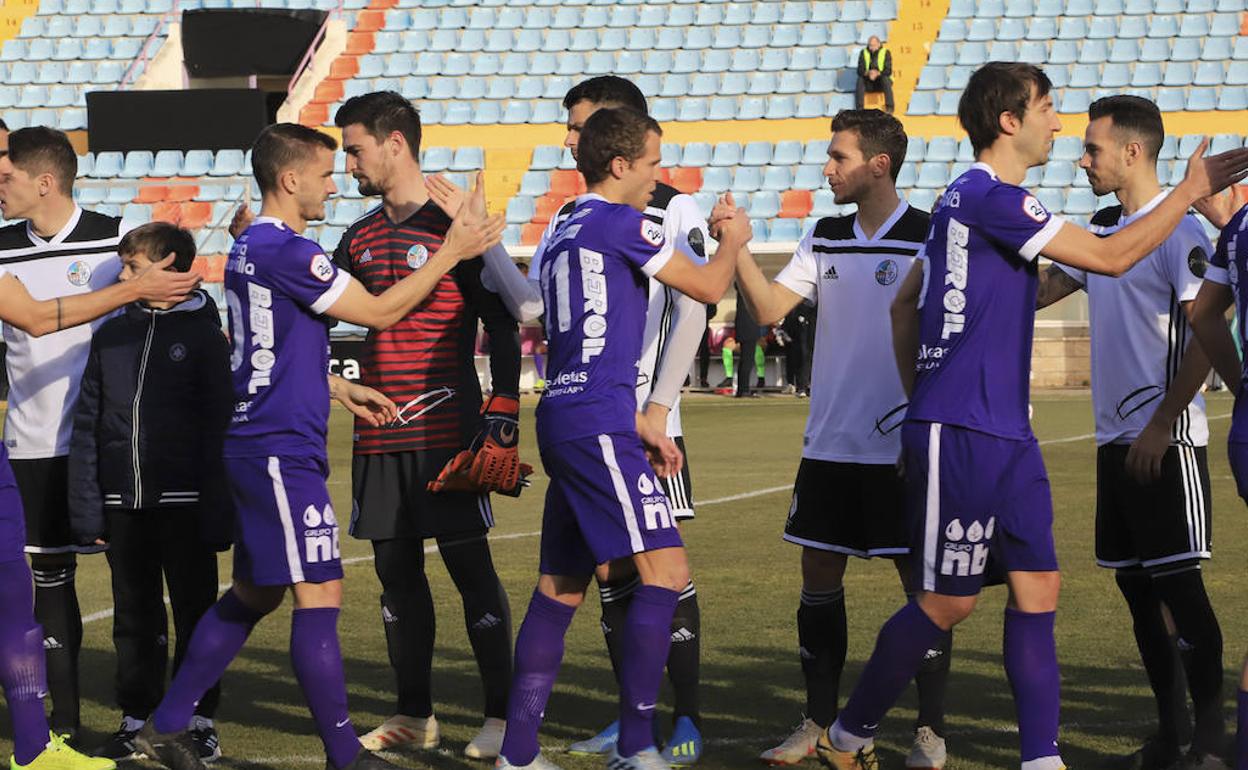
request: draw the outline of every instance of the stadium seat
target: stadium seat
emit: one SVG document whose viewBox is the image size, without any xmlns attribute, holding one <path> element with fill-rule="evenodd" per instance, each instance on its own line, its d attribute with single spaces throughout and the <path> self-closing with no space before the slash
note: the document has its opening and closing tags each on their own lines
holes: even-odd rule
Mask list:
<svg viewBox="0 0 1248 770">
<path fill-rule="evenodd" d="M 1226 65 L 1220 61 L 1201 61 L 1197 65 L 1193 81 L 1194 85 L 1199 86 L 1217 86 L 1222 85 L 1226 78 Z"/>
<path fill-rule="evenodd" d="M 731 189 L 732 177 L 730 169 L 723 167 L 708 167 L 703 170 L 703 182 L 702 189 L 709 192 L 717 194 Z"/>
<path fill-rule="evenodd" d="M 1218 100 L 1217 89 L 1210 87 L 1194 87 L 1188 90 L 1186 105 L 1186 110 L 1195 112 L 1216 110 Z"/>
<path fill-rule="evenodd" d="M 1170 61 L 1187 62 L 1194 62 L 1200 58 L 1202 47 L 1201 43 L 1202 41 L 1190 38 L 1178 38 L 1172 41 L 1170 56 Z"/>
<path fill-rule="evenodd" d="M 751 166 L 765 166 L 770 163 L 773 149 L 771 142 L 761 141 L 754 141 L 746 144 L 743 150 L 739 161 L 740 165 Z"/>
<path fill-rule="evenodd" d="M 946 163 L 953 162 L 956 158 L 958 150 L 958 142 L 954 138 L 946 136 L 938 136 L 928 141 L 924 156 L 924 160 Z"/>
<path fill-rule="evenodd" d="M 1045 187 L 1060 188 L 1070 187 L 1075 184 L 1076 169 L 1075 165 L 1068 161 L 1051 161 L 1045 165 L 1041 185 Z"/>
<path fill-rule="evenodd" d="M 712 151 L 711 145 L 704 142 L 695 142 L 685 145 L 680 165 L 690 167 L 702 167 L 711 165 Z"/>
<path fill-rule="evenodd" d="M 671 185 L 683 193 L 691 194 L 702 189 L 703 185 L 702 170 L 699 168 L 685 168 L 673 168 L 671 176 Z"/>
<path fill-rule="evenodd" d="M 935 113 L 937 108 L 937 101 L 935 92 L 931 91 L 916 91 L 912 96 L 907 110 L 907 114 L 918 116 L 930 115 Z"/>
<path fill-rule="evenodd" d="M 714 148 L 714 152 L 710 161 L 709 165 L 719 167 L 737 166 L 741 161 L 741 146 L 734 142 L 718 142 Z"/>
<path fill-rule="evenodd" d="M 793 174 L 790 168 L 786 166 L 769 166 L 763 169 L 763 177 L 760 189 L 766 191 L 780 192 L 791 189 L 794 184 Z"/>
<path fill-rule="evenodd" d="M 820 217 L 824 217 L 834 215 L 838 210 L 831 190 L 826 188 L 814 191 L 812 198 L 812 203 L 811 216 Z"/>
<path fill-rule="evenodd" d="M 925 189 L 939 189 L 945 187 L 948 181 L 949 171 L 949 163 L 926 161 L 919 165 L 915 187 Z"/>
<path fill-rule="evenodd" d="M 797 218 L 780 218 L 769 222 L 769 241 L 777 243 L 787 243 L 799 241 L 802 236 L 802 220 Z"/>
</svg>

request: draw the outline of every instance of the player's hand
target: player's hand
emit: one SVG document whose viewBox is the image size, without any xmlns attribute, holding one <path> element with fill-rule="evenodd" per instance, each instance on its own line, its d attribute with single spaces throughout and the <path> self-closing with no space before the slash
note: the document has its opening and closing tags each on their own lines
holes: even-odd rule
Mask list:
<svg viewBox="0 0 1248 770">
<path fill-rule="evenodd" d="M 519 461 L 518 448 L 518 429 L 519 407 L 518 397 L 513 395 L 493 394 L 482 407 L 482 427 L 467 449 L 460 452 L 448 462 L 434 481 L 428 483 L 427 487 L 431 492 L 452 491 L 496 492 L 517 497 L 523 488 L 529 484 L 526 478 L 534 472 L 532 466 Z"/>
<path fill-rule="evenodd" d="M 228 231 L 232 238 L 236 240 L 254 221 L 255 215 L 251 210 L 248 203 L 244 201 L 236 211 L 228 227 Z"/>
<path fill-rule="evenodd" d="M 432 174 L 425 177 L 426 187 L 430 198 L 437 205 L 449 216 L 453 218 L 457 215 L 467 196 L 465 191 L 445 176 L 441 174 Z"/>
<path fill-rule="evenodd" d="M 342 378 L 336 378 L 331 388 L 331 394 L 354 415 L 374 427 L 380 427 L 389 423 L 396 419 L 398 411 L 393 401 L 377 390 Z"/>
<path fill-rule="evenodd" d="M 193 272 L 181 272 L 165 269 L 172 267 L 175 255 L 171 253 L 163 259 L 139 271 L 128 281 L 138 293 L 138 299 L 150 302 L 182 302 L 201 284 L 201 277 Z"/>
<path fill-rule="evenodd" d="M 636 421 L 637 430 L 645 448 L 648 460 L 655 471 L 660 477 L 667 478 L 674 477 L 680 473 L 683 463 L 683 457 L 678 447 L 672 439 L 666 435 L 666 425 L 661 429 L 656 430 L 649 421 L 645 419 L 642 413 L 638 413 Z"/>
<path fill-rule="evenodd" d="M 656 403 L 648 403 L 641 415 L 641 419 L 649 423 L 650 428 L 657 432 L 666 433 L 668 418 L 670 412 L 670 408 Z"/>
<path fill-rule="evenodd" d="M 1189 159 L 1185 176 L 1181 184 L 1187 186 L 1196 200 L 1216 194 L 1228 186 L 1238 182 L 1248 176 L 1248 148 L 1233 149 L 1213 156 L 1203 157 L 1209 145 L 1209 139 L 1205 136 Z"/>
<path fill-rule="evenodd" d="M 1225 227 L 1238 210 L 1248 203 L 1248 188 L 1238 185 L 1232 185 L 1225 191 L 1199 199 L 1192 205 L 1213 225 L 1220 230 Z"/>
<path fill-rule="evenodd" d="M 500 242 L 505 225 L 504 217 L 500 213 L 489 217 L 486 212 L 483 172 L 478 172 L 475 187 L 457 213 L 443 243 L 442 249 L 450 248 L 460 261 L 468 260 L 476 257 Z"/>
<path fill-rule="evenodd" d="M 1160 477 L 1163 458 L 1170 445 L 1169 429 L 1150 422 L 1140 433 L 1129 449 L 1124 466 L 1129 476 L 1139 484 L 1148 485 L 1157 481 Z"/>
<path fill-rule="evenodd" d="M 725 221 L 735 216 L 737 209 L 731 192 L 727 192 L 717 200 L 708 219 L 708 233 L 718 241 L 721 224 Z"/>
</svg>

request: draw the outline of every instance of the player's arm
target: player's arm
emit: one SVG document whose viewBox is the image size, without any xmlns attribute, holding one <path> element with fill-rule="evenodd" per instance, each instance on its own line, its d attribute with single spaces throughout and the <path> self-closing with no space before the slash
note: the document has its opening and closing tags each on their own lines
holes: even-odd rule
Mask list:
<svg viewBox="0 0 1248 770">
<path fill-rule="evenodd" d="M 192 273 L 182 273 L 164 269 L 172 265 L 173 254 L 139 272 L 131 279 L 88 293 L 43 300 L 34 299 L 23 284 L 10 273 L 0 274 L 0 320 L 33 336 L 38 337 L 88 322 L 105 315 L 122 306 L 141 300 L 157 302 L 181 302 L 200 284 L 200 277 Z"/>
<path fill-rule="evenodd" d="M 899 288 L 890 307 L 892 333 L 895 361 L 904 392 L 908 399 L 912 392 L 915 375 L 915 367 L 918 354 L 921 298 L 927 261 L 921 257 L 914 262 Z"/>
<path fill-rule="evenodd" d="M 491 375 L 492 389 L 495 393 L 518 397 L 520 372 L 522 357 L 517 320 L 510 312 L 499 295 L 485 288 L 483 284 L 484 272 L 487 266 L 483 261 L 464 262 L 457 271 L 457 283 L 479 318 L 490 342 L 489 362 Z"/>
<path fill-rule="evenodd" d="M 719 217 L 713 212 L 710 224 L 711 235 L 719 242 L 715 254 L 705 263 L 697 264 L 681 251 L 675 251 L 660 270 L 653 275 L 659 281 L 703 303 L 714 303 L 720 301 L 731 284 L 736 269 L 738 253 L 747 246 L 752 234 L 748 218 L 744 209 L 732 208 L 730 198 L 726 206 L 722 203 L 716 206 Z"/>
<path fill-rule="evenodd" d="M 1224 227 L 1206 270 L 1203 282 L 1192 305 L 1189 319 L 1197 341 L 1219 375 L 1233 394 L 1238 396 L 1241 384 L 1242 366 L 1225 314 L 1233 306 L 1235 299 L 1228 274 L 1229 260 L 1229 241 L 1232 234 L 1230 228 Z"/>
<path fill-rule="evenodd" d="M 1036 310 L 1042 309 L 1061 300 L 1082 288 L 1082 284 L 1056 264 L 1052 264 L 1039 273 L 1039 285 L 1037 293 Z"/>
<path fill-rule="evenodd" d="M 355 416 L 360 418 L 375 427 L 380 427 L 396 419 L 398 411 L 392 400 L 373 388 L 352 382 L 337 375 L 328 374 L 328 381 L 331 398 L 337 401 L 345 407 Z"/>
<path fill-rule="evenodd" d="M 102 372 L 97 345 L 93 342 L 80 384 L 72 418 L 73 424 L 68 463 L 68 500 L 70 528 L 73 542 L 86 545 L 104 539 L 106 527 L 99 476 L 99 455 L 98 432 Z"/>
<path fill-rule="evenodd" d="M 772 325 L 781 321 L 801 302 L 802 296 L 778 282 L 768 281 L 747 248 L 743 248 L 738 256 L 737 265 L 737 284 L 740 290 L 740 296 L 745 302 L 751 315 L 762 325 Z"/>
<path fill-rule="evenodd" d="M 423 266 L 378 295 L 371 294 L 355 279 L 350 279 L 339 296 L 325 311 L 330 317 L 378 330 L 383 330 L 395 324 L 428 296 L 442 277 L 461 261 L 472 259 L 500 241 L 505 222 L 501 215 L 486 217 L 479 214 L 473 205 L 463 206 L 453 221 L 441 246 Z M 484 211 L 484 191 L 479 182 L 472 195 L 479 200 L 480 211 Z"/>
<path fill-rule="evenodd" d="M 652 425 L 666 427 L 667 416 L 677 399 L 687 377 L 706 328 L 706 309 L 703 303 L 680 292 L 675 292 L 667 338 L 661 357 L 656 363 L 656 373 L 643 412 Z M 668 206 L 664 222 L 667 238 L 678 245 L 690 244 L 691 256 L 696 260 L 705 260 L 703 247 L 709 228 L 692 197 L 684 194 L 674 197 Z"/>
<path fill-rule="evenodd" d="M 486 287 L 497 294 L 513 317 L 522 323 L 538 318 L 544 311 L 540 288 L 522 274 L 504 246 L 498 244 L 485 251 L 483 255 L 485 267 L 481 278 Z M 454 217 L 467 198 L 463 190 L 441 174 L 425 176 L 426 188 L 430 197 L 449 216 Z"/>
<path fill-rule="evenodd" d="M 1040 249 L 1040 253 L 1054 261 L 1091 272 L 1119 276 L 1158 247 L 1174 230 L 1192 205 L 1199 200 L 1212 195 L 1243 178 L 1248 171 L 1248 149 L 1233 150 L 1209 157 L 1202 157 L 1209 143 L 1205 138 L 1189 159 L 1185 178 L 1149 213 L 1107 237 L 1099 237 L 1069 222 L 1062 223 L 1060 230 Z"/>
</svg>

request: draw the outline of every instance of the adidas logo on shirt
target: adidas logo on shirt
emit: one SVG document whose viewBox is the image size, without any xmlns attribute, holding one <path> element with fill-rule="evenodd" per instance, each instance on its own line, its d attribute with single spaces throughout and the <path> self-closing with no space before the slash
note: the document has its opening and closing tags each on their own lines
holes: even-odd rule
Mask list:
<svg viewBox="0 0 1248 770">
<path fill-rule="evenodd" d="M 393 623 L 399 618 L 387 607 L 383 605 L 382 608 L 382 618 L 384 623 Z"/>
<path fill-rule="evenodd" d="M 63 645 L 54 637 L 50 636 L 44 638 L 43 643 L 43 648 L 46 650 L 55 650 L 64 649 Z"/>
<path fill-rule="evenodd" d="M 833 280 L 838 279 L 838 275 L 836 269 L 834 265 L 829 265 L 822 275 L 823 279 L 829 279 Z"/>
<path fill-rule="evenodd" d="M 502 621 L 501 619 L 487 612 L 484 616 L 475 622 L 472 627 L 475 630 L 485 630 L 499 625 Z"/>
<path fill-rule="evenodd" d="M 359 259 L 357 264 L 362 265 L 372 261 L 371 250 L 366 248 L 364 252 Z"/>
</svg>

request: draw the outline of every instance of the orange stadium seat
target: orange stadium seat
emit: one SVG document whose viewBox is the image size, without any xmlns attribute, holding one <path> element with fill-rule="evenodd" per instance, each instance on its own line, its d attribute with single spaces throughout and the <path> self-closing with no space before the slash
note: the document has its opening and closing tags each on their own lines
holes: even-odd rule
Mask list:
<svg viewBox="0 0 1248 770">
<path fill-rule="evenodd" d="M 328 78 L 339 80 L 346 80 L 354 78 L 358 74 L 359 68 L 357 56 L 351 55 L 341 55 L 332 62 Z"/>
<path fill-rule="evenodd" d="M 399 0 L 373 0 L 369 3 L 368 8 L 373 9 L 378 9 L 383 10 L 395 7 Z"/>
<path fill-rule="evenodd" d="M 152 211 L 152 219 L 155 221 L 162 221 L 175 224 L 179 224 L 181 220 L 181 204 L 174 202 L 162 201 L 154 204 Z"/>
<path fill-rule="evenodd" d="M 304 106 L 300 113 L 300 123 L 304 125 L 313 126 L 317 126 L 325 124 L 328 120 L 329 116 L 329 105 L 325 103 L 320 103 L 314 102 Z"/>
<path fill-rule="evenodd" d="M 374 50 L 375 44 L 375 37 L 373 31 L 362 31 L 358 29 L 348 32 L 348 39 L 346 48 L 344 53 L 347 55 L 356 56 L 370 53 Z"/>
<path fill-rule="evenodd" d="M 661 167 L 658 172 L 657 176 L 657 180 L 662 183 L 671 186 L 671 169 L 665 167 Z"/>
<path fill-rule="evenodd" d="M 809 215 L 813 207 L 813 197 L 811 191 L 805 190 L 789 190 L 781 193 L 781 206 L 779 214 L 780 218 L 803 218 Z"/>
<path fill-rule="evenodd" d="M 170 188 L 163 185 L 146 185 L 140 188 L 133 202 L 143 204 L 153 204 L 167 200 L 169 196 Z"/>
<path fill-rule="evenodd" d="M 558 169 L 551 172 L 551 178 L 549 195 L 556 197 L 562 201 L 582 193 L 585 189 L 583 177 L 577 171 L 568 169 Z"/>
<path fill-rule="evenodd" d="M 535 245 L 540 241 L 545 229 L 545 225 L 537 222 L 531 222 L 523 225 L 521 232 L 521 243 L 524 245 Z"/>
<path fill-rule="evenodd" d="M 536 204 L 535 213 L 532 222 L 544 225 L 549 222 L 566 200 L 574 194 L 560 195 L 552 192 L 544 195 L 536 200 Z"/>
<path fill-rule="evenodd" d="M 212 203 L 205 201 L 188 201 L 181 204 L 180 226 L 189 229 L 198 229 L 208 224 L 212 214 Z"/>
<path fill-rule="evenodd" d="M 193 184 L 169 185 L 166 200 L 177 202 L 181 202 L 190 201 L 197 197 L 200 191 L 198 186 Z"/>
<path fill-rule="evenodd" d="M 322 81 L 317 86 L 312 101 L 318 102 L 333 103 L 343 99 L 344 91 L 343 80 L 327 79 Z"/>
<path fill-rule="evenodd" d="M 384 11 L 380 10 L 362 10 L 357 13 L 356 20 L 355 31 L 373 32 L 383 29 L 385 24 L 385 18 Z"/>
<path fill-rule="evenodd" d="M 689 194 L 699 191 L 702 187 L 702 170 L 699 168 L 689 168 L 679 167 L 672 170 L 671 178 L 672 180 L 670 184 L 682 193 Z"/>
<path fill-rule="evenodd" d="M 226 255 L 202 255 L 196 257 L 192 265 L 192 271 L 198 274 L 208 283 L 223 282 L 226 259 Z"/>
</svg>

